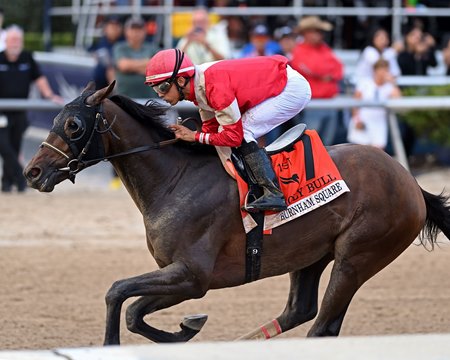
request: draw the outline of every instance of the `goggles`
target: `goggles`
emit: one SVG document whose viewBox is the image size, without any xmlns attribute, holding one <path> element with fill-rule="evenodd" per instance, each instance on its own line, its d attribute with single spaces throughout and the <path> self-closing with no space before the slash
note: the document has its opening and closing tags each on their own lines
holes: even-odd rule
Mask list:
<svg viewBox="0 0 450 360">
<path fill-rule="evenodd" d="M 172 81 L 168 80 L 170 81 L 164 81 L 156 85 L 152 86 L 153 90 L 157 93 L 164 94 L 168 93 L 172 85 Z"/>
</svg>

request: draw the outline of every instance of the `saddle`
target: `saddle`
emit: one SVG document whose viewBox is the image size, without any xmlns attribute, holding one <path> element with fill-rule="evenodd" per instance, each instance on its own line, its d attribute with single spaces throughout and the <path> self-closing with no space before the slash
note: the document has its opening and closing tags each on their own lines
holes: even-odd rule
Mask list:
<svg viewBox="0 0 450 360">
<path fill-rule="evenodd" d="M 268 152 L 269 156 L 282 151 L 288 151 L 293 148 L 293 146 L 303 135 L 306 129 L 306 124 L 301 123 L 293 127 L 285 132 L 280 136 L 276 140 L 266 147 L 266 151 Z"/>
<path fill-rule="evenodd" d="M 301 123 L 288 130 L 281 135 L 273 142 L 265 148 L 269 156 L 285 151 L 292 151 L 295 143 L 301 139 L 306 129 L 306 124 Z M 256 196 L 255 199 L 259 197 L 260 190 L 258 185 L 253 180 L 246 168 L 245 163 L 238 151 L 233 147 L 230 158 L 235 168 L 239 175 L 249 186 L 249 197 Z"/>
</svg>

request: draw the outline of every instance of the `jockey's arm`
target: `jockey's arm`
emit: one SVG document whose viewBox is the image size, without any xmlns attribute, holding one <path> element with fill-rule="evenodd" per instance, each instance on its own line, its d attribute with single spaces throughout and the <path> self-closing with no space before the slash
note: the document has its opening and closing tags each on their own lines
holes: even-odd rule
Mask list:
<svg viewBox="0 0 450 360">
<path fill-rule="evenodd" d="M 199 112 L 203 123 L 201 132 L 197 132 L 195 138 L 197 142 L 218 146 L 223 146 L 236 147 L 241 145 L 243 138 L 243 129 L 240 110 L 237 104 L 237 100 L 234 100 L 231 105 L 222 110 L 216 111 L 210 111 L 202 109 Z M 219 133 L 219 127 L 221 127 L 221 131 Z"/>
<path fill-rule="evenodd" d="M 197 132 L 195 135 L 195 140 L 200 143 L 212 145 L 216 146 L 220 146 L 237 147 L 241 145 L 243 138 L 243 131 L 242 122 L 240 118 L 236 123 L 228 125 L 222 125 L 222 132 L 205 132 L 205 128 L 202 127 L 202 132 Z"/>
<path fill-rule="evenodd" d="M 170 128 L 175 132 L 175 137 L 187 141 L 196 142 L 216 146 L 239 147 L 243 140 L 243 128 L 240 111 L 235 98 L 230 105 L 221 110 L 211 111 L 200 108 L 199 111 L 202 122 L 202 130 L 199 132 L 195 132 L 181 125 L 171 125 Z"/>
<path fill-rule="evenodd" d="M 191 130 L 183 125 L 173 124 L 168 127 L 173 131 L 176 138 L 190 142 L 197 142 L 217 146 L 237 147 L 241 145 L 243 138 L 243 129 L 241 120 L 234 124 L 230 125 L 224 125 L 221 132 L 204 132 L 210 129 L 218 129 L 219 125 L 215 119 L 210 119 L 215 121 L 217 125 L 208 124 L 202 127 L 202 131 L 198 132 Z"/>
</svg>

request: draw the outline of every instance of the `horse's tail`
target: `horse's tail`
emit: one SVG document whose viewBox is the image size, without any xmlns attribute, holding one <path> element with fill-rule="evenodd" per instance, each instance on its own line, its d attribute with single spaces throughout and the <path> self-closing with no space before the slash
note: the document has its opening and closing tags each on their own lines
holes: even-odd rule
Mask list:
<svg viewBox="0 0 450 360">
<path fill-rule="evenodd" d="M 443 193 L 436 195 L 429 193 L 425 190 L 421 189 L 426 205 L 427 212 L 425 225 L 422 231 L 420 238 L 423 244 L 425 237 L 429 241 L 432 247 L 436 242 L 437 236 L 441 230 L 450 241 L 450 203 L 448 203 L 450 196 L 447 196 Z"/>
</svg>

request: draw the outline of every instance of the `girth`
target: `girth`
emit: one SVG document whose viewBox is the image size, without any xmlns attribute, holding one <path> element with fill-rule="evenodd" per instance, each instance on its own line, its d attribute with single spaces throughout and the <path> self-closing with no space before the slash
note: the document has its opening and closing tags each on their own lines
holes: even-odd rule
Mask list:
<svg viewBox="0 0 450 360">
<path fill-rule="evenodd" d="M 263 233 L 265 212 L 257 212 L 249 214 L 257 224 L 253 229 L 246 234 L 246 246 L 245 281 L 246 283 L 258 280 L 260 276 L 261 266 L 261 259 L 263 248 Z M 305 158 L 304 160 L 305 166 L 306 178 L 311 179 L 315 177 L 314 170 L 314 161 L 310 136 L 304 133 L 306 128 L 306 124 L 300 124 L 290 129 L 284 133 L 270 145 L 265 148 L 269 155 L 285 151 L 289 151 L 293 150 L 294 144 L 298 141 L 303 141 Z M 245 163 L 238 150 L 232 148 L 231 159 L 235 168 L 239 175 L 249 185 L 249 193 L 254 195 L 257 198 L 262 195 L 262 190 L 252 179 L 248 174 Z"/>
</svg>

